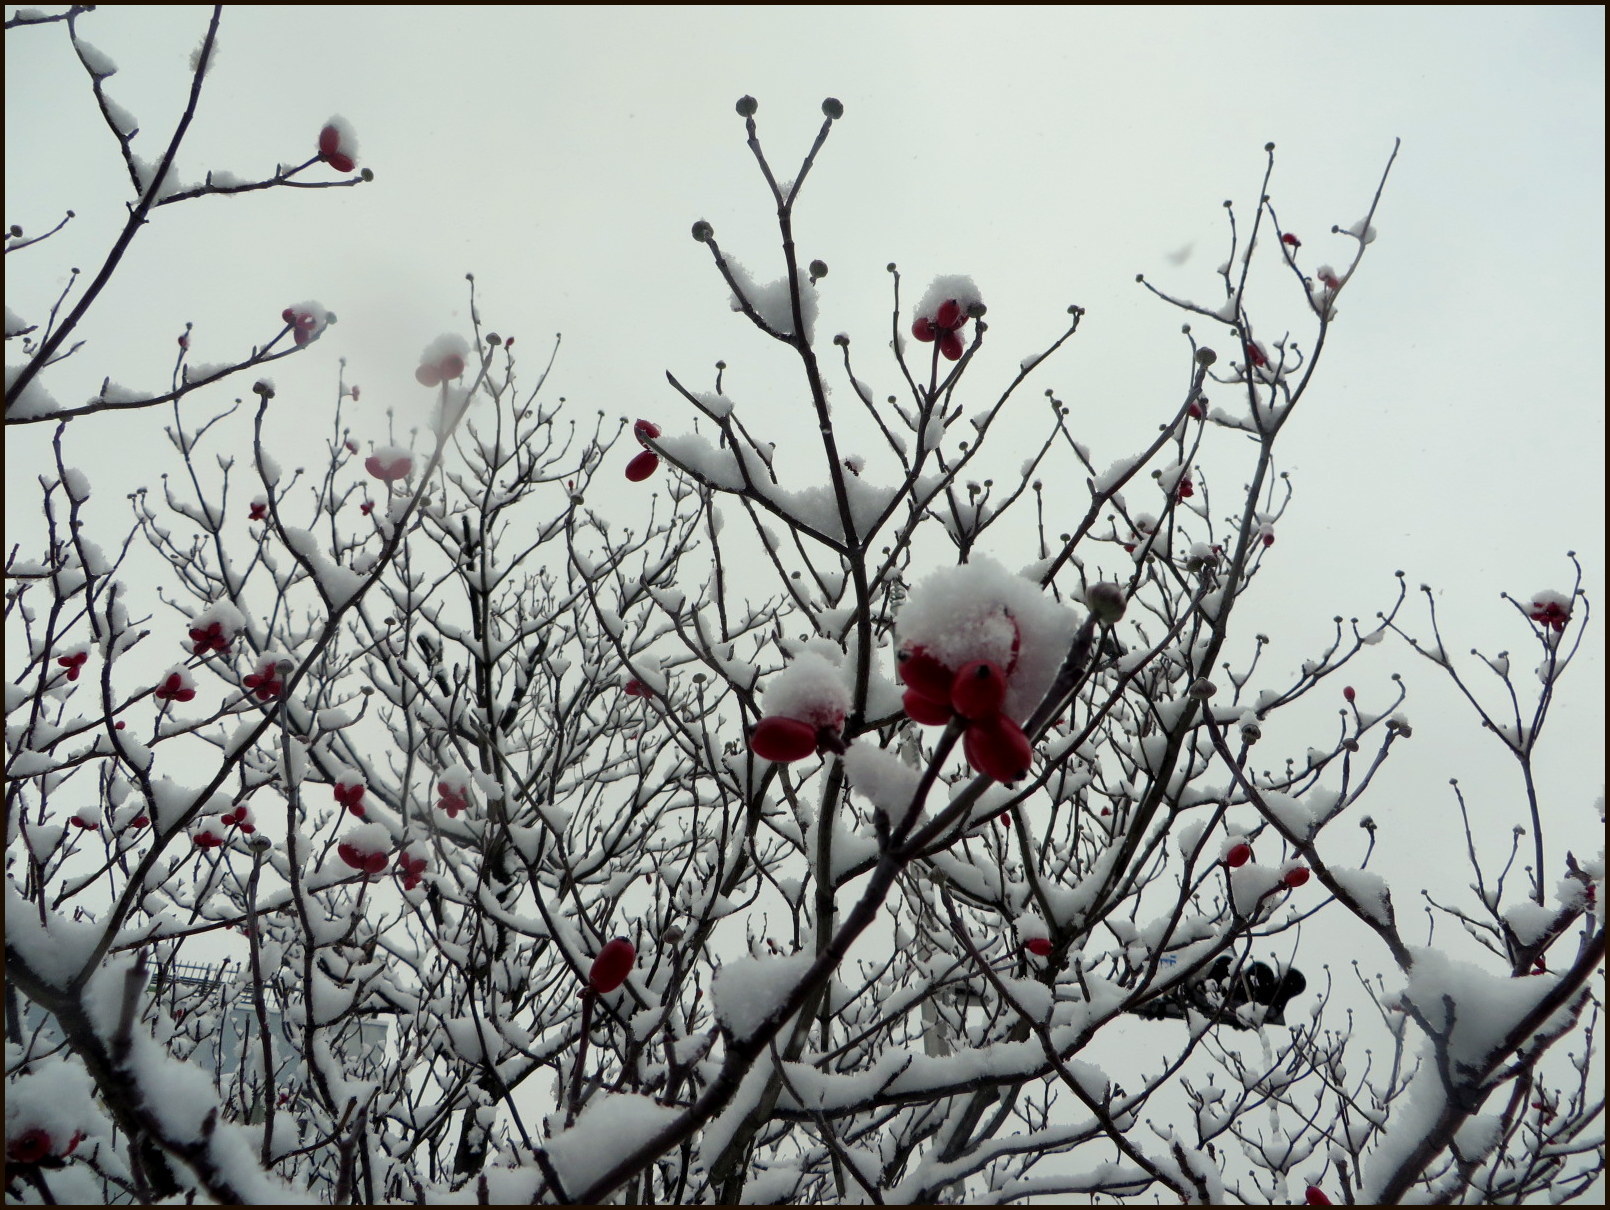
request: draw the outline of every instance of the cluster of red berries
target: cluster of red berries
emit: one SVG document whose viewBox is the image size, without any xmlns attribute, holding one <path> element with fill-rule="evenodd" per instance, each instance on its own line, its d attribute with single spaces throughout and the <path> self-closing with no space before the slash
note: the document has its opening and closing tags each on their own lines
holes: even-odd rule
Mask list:
<svg viewBox="0 0 1610 1210">
<path fill-rule="evenodd" d="M 343 842 L 337 845 L 337 854 L 345 864 L 367 876 L 382 873 L 389 863 L 389 857 L 382 851 L 368 851 L 351 842 Z"/>
<path fill-rule="evenodd" d="M 1036 936 L 1028 939 L 1024 942 L 1024 948 L 1029 952 L 1040 957 L 1046 957 L 1050 955 L 1053 949 L 1053 944 L 1049 938 Z"/>
<path fill-rule="evenodd" d="M 355 156 L 343 148 L 342 131 L 332 122 L 324 126 L 320 133 L 318 144 L 320 159 L 328 163 L 338 172 L 349 173 L 355 170 Z"/>
<path fill-rule="evenodd" d="M 294 307 L 288 307 L 282 311 L 282 320 L 293 329 L 293 341 L 298 346 L 304 346 L 312 339 L 319 326 L 319 322 L 316 316 L 310 312 L 298 310 Z"/>
<path fill-rule="evenodd" d="M 275 662 L 266 660 L 257 671 L 246 675 L 243 679 L 243 685 L 261 701 L 268 701 L 280 695 L 284 687 Z"/>
<path fill-rule="evenodd" d="M 629 696 L 646 698 L 655 696 L 653 690 L 637 678 L 631 678 L 623 687 L 623 692 Z"/>
<path fill-rule="evenodd" d="M 1569 606 L 1554 598 L 1555 594 L 1540 595 L 1531 602 L 1529 613 L 1531 620 L 1540 624 L 1546 629 L 1551 629 L 1558 633 L 1563 631 L 1570 619 Z"/>
<path fill-rule="evenodd" d="M 1232 868 L 1238 868 L 1248 863 L 1254 855 L 1251 846 L 1243 840 L 1231 846 L 1223 858 L 1225 866 Z M 1306 884 L 1310 879 L 1311 873 L 1308 868 L 1298 865 L 1286 871 L 1280 880 L 1288 889 L 1295 890 Z"/>
<path fill-rule="evenodd" d="M 62 655 L 57 658 L 58 665 L 66 669 L 66 680 L 75 681 L 79 678 L 80 673 L 88 658 L 88 650 Z"/>
<path fill-rule="evenodd" d="M 227 653 L 232 641 L 232 636 L 226 634 L 222 623 L 215 620 L 210 622 L 204 627 L 192 627 L 189 631 L 189 636 L 194 645 L 192 651 L 195 656 L 202 656 L 213 650 L 221 654 Z"/>
<path fill-rule="evenodd" d="M 185 673 L 176 671 L 169 674 L 165 679 L 154 691 L 155 698 L 161 701 L 189 702 L 197 695 L 195 689 L 189 685 Z"/>
<path fill-rule="evenodd" d="M 367 789 L 362 783 L 351 785 L 338 782 L 334 786 L 334 794 L 337 804 L 345 808 L 353 815 L 362 818 L 366 815 L 363 800 Z"/>
<path fill-rule="evenodd" d="M 919 316 L 914 322 L 912 328 L 913 337 L 925 343 L 937 341 L 938 352 L 948 360 L 955 361 L 961 358 L 964 346 L 959 331 L 966 323 L 969 317 L 956 298 L 941 303 L 933 317 Z"/>
<path fill-rule="evenodd" d="M 427 867 L 427 858 L 413 856 L 406 852 L 399 852 L 397 856 L 396 868 L 401 875 L 403 890 L 411 890 L 418 886 Z"/>
<path fill-rule="evenodd" d="M 251 813 L 249 807 L 244 804 L 239 804 L 233 810 L 224 813 L 219 817 L 221 824 L 238 827 L 241 833 L 248 835 L 255 833 L 256 829 L 251 820 Z"/>
<path fill-rule="evenodd" d="M 460 813 L 468 810 L 467 789 L 448 781 L 440 781 L 438 785 L 438 796 L 437 807 L 445 811 L 450 818 L 455 818 Z"/>
<path fill-rule="evenodd" d="M 1033 749 L 1021 727 L 1003 711 L 1009 678 L 1016 665 L 1018 639 L 1015 632 L 1011 658 L 1005 670 L 991 660 L 974 660 L 953 671 L 920 645 L 909 645 L 900 650 L 898 673 L 907 689 L 903 697 L 904 710 L 913 721 L 925 726 L 946 725 L 957 715 L 968 721 L 963 740 L 964 753 L 974 771 L 1004 783 L 1016 782 L 1030 770 Z"/>
<path fill-rule="evenodd" d="M 435 387 L 446 381 L 459 378 L 465 371 L 465 362 L 462 356 L 453 352 L 448 352 L 435 362 L 422 364 L 416 369 L 415 378 L 422 386 Z"/>
<path fill-rule="evenodd" d="M 249 521 L 261 521 L 267 518 L 268 501 L 259 499 L 250 503 Z"/>
<path fill-rule="evenodd" d="M 639 443 L 645 445 L 645 449 L 630 460 L 625 469 L 625 477 L 631 482 L 639 482 L 649 477 L 658 467 L 660 463 L 659 455 L 646 447 L 647 440 L 656 439 L 662 434 L 658 425 L 645 419 L 639 419 L 634 423 L 633 432 Z"/>
</svg>

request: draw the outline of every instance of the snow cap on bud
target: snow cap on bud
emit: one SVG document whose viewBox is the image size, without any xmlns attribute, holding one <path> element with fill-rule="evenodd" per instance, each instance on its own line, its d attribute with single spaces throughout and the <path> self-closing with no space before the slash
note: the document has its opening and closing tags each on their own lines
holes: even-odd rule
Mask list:
<svg viewBox="0 0 1610 1210">
<path fill-rule="evenodd" d="M 635 963 L 635 947 L 624 937 L 616 937 L 605 944 L 593 961 L 588 976 L 589 988 L 595 993 L 606 994 L 614 991 L 621 986 Z"/>
<path fill-rule="evenodd" d="M 788 667 L 769 680 L 764 699 L 765 716 L 752 738 L 751 745 L 756 753 L 766 759 L 798 760 L 824 746 L 833 747 L 833 738 L 842 727 L 851 704 L 850 691 L 839 666 L 815 651 L 804 651 L 792 659 Z M 810 749 L 803 751 L 805 731 L 810 733 Z M 772 757 L 762 748 L 781 753 Z M 795 723 L 796 727 L 782 727 L 783 723 Z"/>
<path fill-rule="evenodd" d="M 1121 587 L 1115 583 L 1103 581 L 1090 586 L 1086 593 L 1086 604 L 1101 623 L 1108 626 L 1114 625 L 1123 617 L 1127 607 L 1127 602 Z"/>
</svg>

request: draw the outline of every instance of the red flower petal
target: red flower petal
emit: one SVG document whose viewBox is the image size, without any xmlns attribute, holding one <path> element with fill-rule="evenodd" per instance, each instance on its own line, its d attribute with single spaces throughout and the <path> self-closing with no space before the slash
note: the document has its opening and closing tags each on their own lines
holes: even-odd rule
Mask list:
<svg viewBox="0 0 1610 1210">
<path fill-rule="evenodd" d="M 605 944 L 593 961 L 588 977 L 589 984 L 594 993 L 605 994 L 614 991 L 623 983 L 635 963 L 635 948 L 626 938 L 617 937 Z"/>
</svg>

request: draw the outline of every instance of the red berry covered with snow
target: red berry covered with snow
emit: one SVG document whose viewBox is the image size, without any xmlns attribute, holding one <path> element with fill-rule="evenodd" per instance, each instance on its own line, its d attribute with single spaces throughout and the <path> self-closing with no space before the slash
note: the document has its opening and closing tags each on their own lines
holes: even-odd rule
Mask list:
<svg viewBox="0 0 1610 1210">
<path fill-rule="evenodd" d="M 342 117 L 334 116 L 321 130 L 318 142 L 319 158 L 341 173 L 350 173 L 355 170 L 356 162 L 357 143 L 350 127 Z"/>
<path fill-rule="evenodd" d="M 1303 866 L 1296 866 L 1286 872 L 1282 879 L 1284 885 L 1290 889 L 1296 889 L 1301 887 L 1309 881 L 1311 876 L 1309 869 Z"/>
<path fill-rule="evenodd" d="M 1224 857 L 1225 864 L 1232 868 L 1238 868 L 1244 865 L 1251 859 L 1253 854 L 1251 846 L 1245 842 L 1238 842 L 1230 847 Z"/>
<path fill-rule="evenodd" d="M 387 445 L 365 459 L 365 469 L 373 477 L 387 484 L 410 477 L 413 470 L 413 456 L 409 450 Z"/>
<path fill-rule="evenodd" d="M 1545 591 L 1534 595 L 1529 604 L 1528 616 L 1546 630 L 1552 630 L 1558 633 L 1563 631 L 1571 618 L 1571 599 L 1563 594 L 1552 591 Z"/>
<path fill-rule="evenodd" d="M 964 665 L 956 674 L 951 685 L 950 704 L 955 712 L 971 720 L 982 720 L 1000 713 L 1005 700 L 1007 684 L 1005 676 L 998 664 L 988 660 L 977 660 Z"/>
<path fill-rule="evenodd" d="M 1024 948 L 1029 952 L 1040 957 L 1045 957 L 1050 955 L 1053 949 L 1053 945 L 1050 939 L 1045 937 L 1031 937 L 1024 942 Z"/>
<path fill-rule="evenodd" d="M 767 717 L 760 720 L 750 737 L 750 746 L 757 756 L 778 763 L 789 763 L 807 758 L 817 751 L 817 733 L 815 728 L 799 720 L 783 717 Z"/>
</svg>

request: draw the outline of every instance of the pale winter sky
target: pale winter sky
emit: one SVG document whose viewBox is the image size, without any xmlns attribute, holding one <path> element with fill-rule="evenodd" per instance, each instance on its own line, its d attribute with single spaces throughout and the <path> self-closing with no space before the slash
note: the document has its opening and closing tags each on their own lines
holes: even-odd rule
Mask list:
<svg viewBox="0 0 1610 1210">
<path fill-rule="evenodd" d="M 311 355 L 278 365 L 274 450 L 286 465 L 320 456 L 342 356 L 364 399 L 349 415 L 358 440 L 384 442 L 384 408 L 422 418 L 430 396 L 411 380 L 419 349 L 444 330 L 467 330 L 464 273 L 475 272 L 487 326 L 518 337 L 528 366 L 563 332 L 553 383 L 584 415 L 652 416 L 673 433 L 692 425 L 663 372 L 707 390 L 717 358 L 748 425 L 778 440 L 785 483 L 813 482 L 811 419 L 785 356 L 727 310 L 727 292 L 688 228 L 699 217 L 763 281 L 780 275 L 770 207 L 732 104 L 744 92 L 758 97 L 760 133 L 779 175 L 791 175 L 832 95 L 845 107 L 796 209 L 801 255 L 828 261 L 819 334 L 851 333 L 858 374 L 885 395 L 898 383 L 887 354 L 890 260 L 901 266 L 909 303 L 936 273 L 970 273 L 989 304 L 990 337 L 968 376 L 975 408 L 1061 330 L 1069 302 L 1089 308 L 1082 330 L 1021 397 L 1022 435 L 1041 434 L 1042 389 L 1054 386 L 1099 467 L 1140 447 L 1178 406 L 1186 367 L 1180 315 L 1134 283 L 1137 272 L 1176 294 L 1218 305 L 1227 198 L 1250 220 L 1270 139 L 1278 145 L 1272 192 L 1283 226 L 1302 236 L 1305 265 L 1345 260 L 1347 241 L 1327 233 L 1363 217 L 1397 136 L 1404 142 L 1375 222 L 1380 235 L 1344 292 L 1316 387 L 1281 440 L 1296 491 L 1254 605 L 1281 673 L 1318 651 L 1335 614 L 1369 617 L 1392 601 L 1395 568 L 1436 586 L 1450 651 L 1513 649 L 1527 689 L 1532 639 L 1500 594 L 1571 588 L 1568 548 L 1582 554 L 1596 610 L 1603 605 L 1604 11 L 1600 6 L 1050 8 L 265 6 L 225 10 L 219 55 L 178 170 L 187 183 L 213 168 L 255 178 L 306 158 L 331 113 L 352 122 L 372 185 L 204 199 L 158 211 L 83 333 L 91 343 L 45 384 L 60 401 L 87 399 L 103 379 L 160 390 L 187 320 L 197 361 L 226 361 L 277 332 L 285 305 L 316 298 L 340 317 Z M 55 242 L 7 259 L 7 305 L 41 319 L 72 265 L 94 268 L 117 227 L 129 183 L 60 28 L 7 34 L 6 222 L 42 231 L 72 207 L 79 216 Z M 1446 778 L 1460 774 L 1505 824 L 1486 838 L 1505 851 L 1517 782 L 1430 667 L 1386 643 L 1352 673 L 1362 704 L 1387 701 L 1393 670 L 1410 680 L 1414 746 L 1381 777 L 1374 812 L 1413 886 L 1431 852 L 1458 862 L 1457 821 Z M 146 128 L 135 148 L 155 159 L 173 127 L 207 9 L 111 5 L 84 18 L 80 30 L 122 68 L 107 88 Z M 1603 779 L 1603 630 L 1596 620 L 1540 754 L 1543 793 L 1568 833 L 1592 840 Z M 80 423 L 66 444 L 119 522 L 123 491 L 177 465 L 150 413 Z M 30 429 L 7 442 L 7 547 L 36 533 L 35 470 L 46 433 Z M 1263 335 L 1309 337 L 1293 285 L 1272 275 L 1263 286 Z M 1233 433 L 1211 433 L 1201 462 L 1232 491 L 1247 461 Z M 612 508 L 639 508 L 623 487 Z"/>
</svg>

